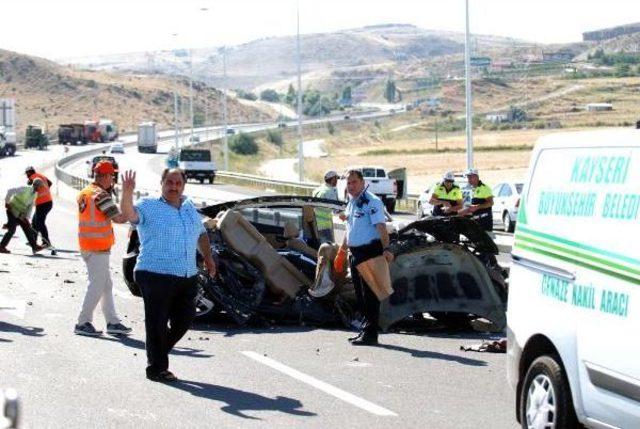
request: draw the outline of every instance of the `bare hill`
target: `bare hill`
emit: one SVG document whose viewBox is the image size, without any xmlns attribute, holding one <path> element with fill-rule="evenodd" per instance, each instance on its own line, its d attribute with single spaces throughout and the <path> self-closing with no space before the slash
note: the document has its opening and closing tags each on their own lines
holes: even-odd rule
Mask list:
<svg viewBox="0 0 640 429">
<path fill-rule="evenodd" d="M 113 119 L 123 130 L 131 130 L 138 122 L 154 120 L 166 128 L 173 123 L 173 91 L 176 86 L 185 103 L 185 119 L 189 91 L 187 79 L 179 79 L 178 85 L 162 76 L 134 75 L 128 76 L 112 73 L 74 70 L 43 59 L 0 50 L 0 97 L 12 97 L 16 99 L 17 125 L 20 137 L 29 123 L 45 125 L 52 133 L 60 123 L 82 121 L 96 117 Z M 206 104 L 208 121 L 220 121 L 220 91 L 197 81 L 194 85 L 194 110 L 199 117 L 204 118 Z M 242 105 L 233 100 L 229 100 L 228 107 L 230 121 L 252 121 L 271 119 L 270 115 L 249 106 Z"/>
<path fill-rule="evenodd" d="M 303 73 L 307 74 L 389 63 L 402 63 L 462 53 L 464 49 L 464 33 L 432 31 L 405 24 L 389 24 L 372 26 L 329 33 L 320 33 L 301 36 L 301 52 Z M 294 36 L 265 38 L 227 48 L 227 61 L 228 83 L 230 87 L 249 89 L 292 78 L 296 72 L 296 41 Z M 138 53 L 66 60 L 69 64 L 103 70 L 148 71 L 154 70 L 165 73 L 186 72 L 188 65 L 186 51 L 175 53 L 164 51 L 151 54 Z M 222 57 L 219 48 L 197 49 L 192 52 L 195 75 L 202 80 L 218 85 L 222 76 Z M 522 42 L 509 38 L 474 34 L 475 49 L 480 52 L 516 46 Z"/>
</svg>

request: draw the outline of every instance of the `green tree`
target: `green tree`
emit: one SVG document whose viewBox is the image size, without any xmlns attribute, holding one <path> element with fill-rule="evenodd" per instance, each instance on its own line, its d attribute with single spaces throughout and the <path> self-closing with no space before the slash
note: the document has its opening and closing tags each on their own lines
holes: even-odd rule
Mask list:
<svg viewBox="0 0 640 429">
<path fill-rule="evenodd" d="M 351 86 L 346 86 L 342 91 L 341 99 L 340 100 L 340 104 L 347 106 L 351 106 L 352 104 L 352 90 Z"/>
<path fill-rule="evenodd" d="M 290 84 L 288 88 L 287 93 L 285 97 L 285 102 L 290 105 L 294 105 L 298 103 L 296 103 L 297 98 L 297 94 L 292 84 Z"/>
<path fill-rule="evenodd" d="M 395 83 L 392 79 L 388 79 L 386 83 L 385 90 L 385 98 L 388 102 L 392 103 L 395 102 L 396 98 L 396 87 Z"/>
<path fill-rule="evenodd" d="M 279 102 L 280 100 L 279 94 L 274 90 L 272 89 L 264 89 L 260 94 L 260 99 L 265 101 L 272 102 Z"/>
<path fill-rule="evenodd" d="M 631 66 L 627 63 L 619 63 L 616 65 L 616 69 L 615 73 L 617 77 L 627 77 L 631 75 Z"/>
<path fill-rule="evenodd" d="M 283 146 L 283 140 L 281 132 L 276 130 L 268 130 L 267 133 L 267 140 L 271 143 L 279 147 Z"/>
<path fill-rule="evenodd" d="M 253 155 L 259 153 L 259 148 L 257 143 L 252 135 L 240 132 L 232 137 L 229 143 L 229 148 L 234 152 L 241 155 Z"/>
</svg>

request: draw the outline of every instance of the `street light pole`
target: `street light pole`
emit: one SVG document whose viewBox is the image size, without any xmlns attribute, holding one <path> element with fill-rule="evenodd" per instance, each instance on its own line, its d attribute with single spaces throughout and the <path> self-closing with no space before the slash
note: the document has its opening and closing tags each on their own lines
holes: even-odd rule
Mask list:
<svg viewBox="0 0 640 429">
<path fill-rule="evenodd" d="M 302 97 L 301 74 L 301 63 L 300 40 L 300 27 L 299 0 L 296 2 L 297 24 L 296 48 L 297 56 L 297 85 L 298 89 L 297 100 L 298 130 L 299 143 L 298 146 L 298 160 L 299 182 L 304 182 L 304 151 L 302 127 Z"/>
<path fill-rule="evenodd" d="M 223 78 L 223 87 L 222 89 L 223 93 L 222 97 L 223 111 L 223 141 L 224 163 L 224 170 L 228 171 L 229 166 L 228 165 L 229 161 L 228 150 L 228 142 L 227 133 L 228 125 L 227 96 L 226 92 L 227 92 L 226 57 L 226 46 L 223 46 L 222 51 Z"/>
<path fill-rule="evenodd" d="M 174 146 L 177 150 L 179 146 L 178 125 L 178 96 L 177 91 L 178 81 L 177 70 L 174 74 L 175 81 L 174 86 Z M 174 65 L 175 63 L 175 45 L 173 52 L 174 58 Z M 176 37 L 177 33 L 172 34 L 172 36 Z"/>
<path fill-rule="evenodd" d="M 190 111 L 190 142 L 193 142 L 194 126 L 194 119 L 193 96 L 193 66 L 192 53 L 192 49 L 189 49 L 189 64 L 190 68 L 189 79 L 189 89 Z"/>
<path fill-rule="evenodd" d="M 472 97 L 472 91 L 470 67 L 470 42 L 469 19 L 469 0 L 465 0 L 466 12 L 465 43 L 465 61 L 466 105 L 466 142 L 467 164 L 467 168 L 469 169 L 473 168 L 473 120 Z"/>
</svg>

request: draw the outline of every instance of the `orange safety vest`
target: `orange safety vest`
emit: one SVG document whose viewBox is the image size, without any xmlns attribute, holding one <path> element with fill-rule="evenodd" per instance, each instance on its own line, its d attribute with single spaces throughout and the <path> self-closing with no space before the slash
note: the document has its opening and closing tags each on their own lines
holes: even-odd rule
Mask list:
<svg viewBox="0 0 640 429">
<path fill-rule="evenodd" d="M 39 173 L 35 173 L 28 177 L 31 182 L 36 179 L 41 179 L 44 183 L 44 187 L 40 188 L 37 192 L 37 197 L 35 201 L 35 206 L 52 201 L 52 198 L 49 186 L 47 177 Z"/>
<path fill-rule="evenodd" d="M 80 250 L 92 252 L 101 251 L 109 251 L 115 242 L 115 239 L 111 220 L 104 215 L 97 207 L 95 203 L 95 198 L 104 190 L 95 184 L 90 184 L 79 193 L 77 199 L 79 211 L 79 225 L 78 234 Z"/>
</svg>

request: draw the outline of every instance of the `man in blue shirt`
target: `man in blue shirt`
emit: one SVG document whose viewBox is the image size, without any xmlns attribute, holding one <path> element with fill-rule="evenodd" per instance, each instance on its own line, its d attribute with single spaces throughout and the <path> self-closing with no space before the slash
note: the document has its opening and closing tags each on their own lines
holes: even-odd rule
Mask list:
<svg viewBox="0 0 640 429">
<path fill-rule="evenodd" d="M 350 197 L 346 210 L 347 222 L 345 238 L 341 247 L 341 251 L 345 251 L 348 246 L 350 254 L 350 270 L 356 294 L 358 306 L 365 319 L 362 330 L 358 336 L 349 340 L 354 345 L 376 345 L 378 341 L 378 324 L 380 308 L 380 303 L 376 295 L 361 277 L 356 267 L 363 262 L 381 255 L 385 257 L 387 263 L 393 261 L 394 255 L 389 249 L 389 237 L 386 227 L 386 221 L 383 203 L 378 197 L 365 189 L 365 183 L 361 170 L 350 170 L 347 174 L 347 191 Z"/>
<path fill-rule="evenodd" d="M 161 178 L 162 196 L 158 198 L 144 198 L 133 204 L 133 192 L 135 188 L 135 172 L 127 171 L 123 176 L 121 210 L 128 221 L 136 225 L 140 239 L 140 252 L 134 271 L 135 281 L 141 287 L 145 308 L 146 347 L 148 363 L 146 370 L 147 378 L 153 381 L 171 382 L 177 380 L 176 376 L 168 370 L 168 354 L 189 328 L 196 314 L 195 299 L 197 292 L 197 279 L 196 253 L 198 249 L 203 256 L 205 266 L 211 278 L 216 275 L 216 266 L 212 257 L 209 239 L 198 212 L 192 202 L 183 196 L 186 179 L 184 172 L 178 169 L 165 169 Z"/>
</svg>

